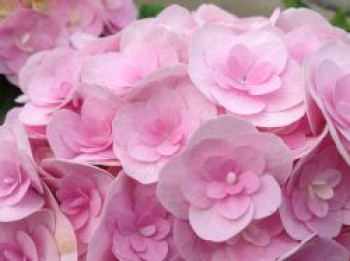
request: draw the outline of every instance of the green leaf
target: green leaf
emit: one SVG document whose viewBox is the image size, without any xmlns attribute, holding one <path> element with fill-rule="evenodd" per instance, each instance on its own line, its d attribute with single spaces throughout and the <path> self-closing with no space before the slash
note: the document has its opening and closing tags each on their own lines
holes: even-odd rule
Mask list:
<svg viewBox="0 0 350 261">
<path fill-rule="evenodd" d="M 288 8 L 295 7 L 295 8 L 302 7 L 308 7 L 308 5 L 307 5 L 301 0 L 282 0 L 283 5 Z"/>
<path fill-rule="evenodd" d="M 141 4 L 139 11 L 139 17 L 140 19 L 145 18 L 149 18 L 157 16 L 165 7 L 161 5 L 157 4 Z"/>
<path fill-rule="evenodd" d="M 350 31 L 350 23 L 347 14 L 346 10 L 342 9 L 339 9 L 330 20 L 333 25 L 341 28 L 347 31 Z"/>
</svg>

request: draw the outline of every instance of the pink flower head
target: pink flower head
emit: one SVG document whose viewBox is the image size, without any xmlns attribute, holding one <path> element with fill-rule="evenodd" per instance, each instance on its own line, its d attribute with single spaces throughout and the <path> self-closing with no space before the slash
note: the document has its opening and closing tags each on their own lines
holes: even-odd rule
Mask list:
<svg viewBox="0 0 350 261">
<path fill-rule="evenodd" d="M 111 52 L 98 54 L 87 59 L 83 66 L 81 77 L 81 82 L 85 85 L 96 86 L 110 91 L 117 96 L 123 96 L 135 88 L 135 86 L 141 82 L 145 77 L 155 71 L 160 67 L 164 66 L 164 64 L 160 64 L 155 50 L 152 46 L 145 44 L 138 44 L 119 52 Z M 177 64 L 178 60 L 173 61 L 171 58 L 166 61 L 168 65 Z"/>
<path fill-rule="evenodd" d="M 82 62 L 82 56 L 75 51 L 70 49 L 65 49 L 61 48 L 47 51 L 36 54 L 31 57 L 21 71 L 19 76 L 20 86 L 29 100 L 25 105 L 20 115 L 20 120 L 25 124 L 31 126 L 45 126 L 51 119 L 53 113 L 66 106 L 72 101 L 77 87 L 79 76 L 79 69 Z"/>
<path fill-rule="evenodd" d="M 227 240 L 240 233 L 254 221 L 265 218 L 276 212 L 280 205 L 282 196 L 280 186 L 286 182 L 291 172 L 293 160 L 291 153 L 281 140 L 274 135 L 259 132 L 248 122 L 232 116 L 224 116 L 205 124 L 193 135 L 184 151 L 176 157 L 168 162 L 161 171 L 158 183 L 158 195 L 159 199 L 166 209 L 178 218 L 189 219 L 191 226 L 197 235 L 202 239 L 219 242 Z"/>
<path fill-rule="evenodd" d="M 93 261 L 98 260 L 111 261 L 120 260 L 122 261 L 133 260 L 158 261 L 167 260 L 169 249 L 168 239 L 170 234 L 171 224 L 168 213 L 161 206 L 157 199 L 154 185 L 140 185 L 121 172 L 112 184 L 104 207 L 102 220 L 93 237 L 88 250 L 87 261 Z"/>
<path fill-rule="evenodd" d="M 334 27 L 323 17 L 319 14 L 309 9 L 302 9 L 288 9 L 282 12 L 277 21 L 276 26 L 282 29 L 286 33 L 285 38 L 292 57 L 300 64 L 303 64 L 306 58 L 308 58 L 326 43 L 330 41 L 339 39 L 339 40 L 348 38 L 347 34 L 343 31 Z M 305 41 L 306 37 L 308 41 Z"/>
<path fill-rule="evenodd" d="M 99 8 L 102 21 L 103 21 L 108 32 L 114 32 L 114 33 L 119 31 L 130 23 L 136 20 L 137 14 L 137 10 L 134 1 L 130 0 L 98 0 L 100 1 L 95 1 Z"/>
<path fill-rule="evenodd" d="M 213 24 L 209 24 L 196 31 L 193 37 L 190 49 L 189 74 L 196 86 L 205 96 L 218 105 L 224 107 L 227 111 L 245 118 L 258 127 L 283 127 L 293 123 L 301 118 L 305 113 L 303 80 L 301 68 L 290 58 L 286 44 L 280 34 L 268 29 L 261 29 L 251 30 L 241 33 L 229 26 Z"/>
<path fill-rule="evenodd" d="M 237 261 L 274 261 L 298 245 L 297 241 L 293 241 L 284 231 L 280 220 L 277 213 L 270 217 L 251 224 L 241 233 L 225 242 L 216 243 L 199 238 L 192 229 L 190 225 L 187 221 L 179 219 L 175 219 L 174 228 L 174 236 L 175 246 L 183 259 L 187 261 L 220 261 L 224 260 Z"/>
<path fill-rule="evenodd" d="M 280 14 L 279 9 L 276 9 L 272 14 L 270 18 L 268 18 L 261 16 L 255 16 L 240 18 L 224 10 L 217 6 L 209 4 L 202 4 L 193 14 L 193 16 L 198 25 L 202 26 L 206 24 L 219 24 L 226 25 L 240 33 L 264 28 L 274 26 L 275 23 Z"/>
<path fill-rule="evenodd" d="M 33 160 L 28 139 L 23 128 L 17 121 L 8 120 L 6 125 L 0 126 L 0 222 L 8 222 L 22 219 L 41 209 L 44 205 L 43 188 L 37 172 L 37 169 Z"/>
<path fill-rule="evenodd" d="M 166 65 L 172 60 L 173 63 L 178 62 L 188 63 L 188 45 L 193 32 L 198 27 L 190 12 L 186 9 L 177 5 L 171 5 L 161 12 L 157 17 L 153 18 L 136 21 L 122 31 L 121 36 L 121 48 L 124 49 L 134 45 L 138 45 L 141 43 L 146 43 L 155 52 L 158 57 L 159 63 Z"/>
<path fill-rule="evenodd" d="M 89 166 L 66 161 L 52 160 L 45 160 L 42 167 L 47 176 L 45 178 L 55 192 L 61 212 L 68 218 L 72 225 L 77 236 L 78 242 L 78 249 L 80 254 L 84 254 L 90 241 L 91 237 L 95 230 L 100 220 L 102 208 L 109 186 L 113 179 L 111 175 L 105 171 L 96 167 Z"/>
<path fill-rule="evenodd" d="M 208 101 L 194 88 L 187 75 L 185 68 L 180 66 L 175 68 L 160 70 L 153 75 L 146 79 L 137 92 L 133 96 L 128 104 L 123 107 L 118 113 L 113 123 L 114 143 L 114 151 L 116 156 L 120 161 L 125 171 L 128 175 L 142 183 L 152 183 L 157 181 L 160 169 L 168 160 L 179 152 L 197 127 L 204 121 L 216 116 L 216 108 Z"/>
<path fill-rule="evenodd" d="M 197 24 L 201 26 L 208 23 L 216 23 L 231 24 L 239 20 L 239 18 L 215 5 L 209 4 L 203 4 L 193 13 L 193 17 L 197 23 Z"/>
<path fill-rule="evenodd" d="M 249 225 L 242 233 L 228 241 L 225 246 L 218 249 L 214 254 L 211 260 L 214 261 L 228 260 L 233 261 L 248 261 L 252 260 L 257 261 L 272 261 L 276 260 L 297 246 L 298 242 L 291 239 L 284 231 L 278 213 L 277 213 L 272 216 L 262 220 L 260 220 Z"/>
<path fill-rule="evenodd" d="M 60 159 L 71 159 L 78 162 L 106 165 L 116 165 L 116 160 L 112 150 L 112 121 L 117 111 L 120 106 L 120 102 L 116 101 L 112 95 L 106 96 L 107 95 L 100 96 L 95 91 L 96 97 L 90 95 L 83 100 L 83 103 L 79 111 L 75 111 L 63 109 L 55 113 L 47 127 L 47 139 L 56 157 Z M 69 135 L 66 134 L 68 130 Z"/>
<path fill-rule="evenodd" d="M 315 233 L 323 237 L 334 237 L 339 234 L 343 224 L 350 224 L 350 212 L 349 203 L 350 193 L 348 189 L 350 185 L 350 177 L 348 174 L 350 168 L 345 162 L 339 154 L 335 146 L 329 143 L 327 139 L 308 155 L 299 162 L 294 171 L 288 184 L 282 205 L 280 209 L 282 220 L 287 232 L 294 238 L 298 240 L 302 240 Z"/>
<path fill-rule="evenodd" d="M 56 236 L 63 237 L 68 235 L 66 234 L 57 234 L 60 232 L 56 222 L 54 213 L 48 209 L 43 209 L 21 220 L 7 223 L 0 223 L 0 260 L 45 260 L 56 261 L 65 260 L 70 261 L 77 260 L 70 257 L 66 256 L 66 251 L 70 251 L 66 245 L 66 249 L 60 249 L 59 243 L 56 238 Z"/>
<path fill-rule="evenodd" d="M 299 159 L 306 155 L 316 147 L 324 138 L 328 134 L 328 129 L 326 125 L 325 120 L 320 110 L 312 99 L 308 93 L 305 98 L 306 110 L 306 114 L 299 120 L 287 126 L 280 128 L 260 128 L 260 130 L 278 135 L 288 146 L 292 151 L 295 159 Z"/>
<path fill-rule="evenodd" d="M 24 64 L 30 55 L 39 51 L 50 49 L 56 46 L 65 44 L 69 41 L 64 40 L 64 31 L 57 22 L 57 21 L 42 13 L 27 9 L 19 9 L 10 15 L 3 21 L 0 24 L 0 33 L 1 37 L 0 48 L 0 72 L 9 75 L 16 75 Z"/>
<path fill-rule="evenodd" d="M 312 236 L 300 243 L 298 247 L 291 251 L 282 258 L 278 260 L 282 261 L 325 261 L 323 260 L 332 261 L 349 261 L 349 254 L 345 248 L 334 240 L 315 236 Z"/>
<path fill-rule="evenodd" d="M 349 153 L 350 149 L 350 136 L 349 132 L 350 120 L 349 116 L 350 108 L 350 94 L 348 87 L 350 83 L 350 45 L 339 42 L 332 42 L 321 48 L 310 60 L 307 66 L 306 73 L 306 77 L 308 90 L 325 117 L 332 137 L 333 138 L 340 153 L 349 165 L 350 159 Z"/>
<path fill-rule="evenodd" d="M 59 22 L 61 26 L 71 33 L 77 31 L 81 31 L 89 33 L 98 36 L 103 32 L 104 22 L 101 17 L 99 13 L 99 9 L 97 5 L 101 0 L 91 1 L 93 0 L 86 0 L 82 1 L 76 0 L 52 0 L 46 5 L 52 5 L 47 7 L 48 10 L 46 11 L 49 15 L 53 17 Z"/>
</svg>

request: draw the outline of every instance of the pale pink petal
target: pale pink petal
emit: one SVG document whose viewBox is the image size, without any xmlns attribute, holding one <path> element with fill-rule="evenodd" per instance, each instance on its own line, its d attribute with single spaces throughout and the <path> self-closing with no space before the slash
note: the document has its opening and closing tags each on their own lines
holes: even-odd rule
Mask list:
<svg viewBox="0 0 350 261">
<path fill-rule="evenodd" d="M 212 241 L 217 242 L 225 241 L 241 232 L 251 221 L 253 217 L 254 211 L 253 205 L 251 205 L 246 213 L 240 218 L 236 220 L 230 220 L 223 217 L 216 207 L 214 207 L 204 210 L 198 209 L 190 206 L 189 211 L 189 221 L 193 229 L 198 236 L 203 239 Z"/>
<path fill-rule="evenodd" d="M 260 219 L 269 216 L 275 212 L 279 207 L 281 205 L 282 197 L 281 189 L 276 180 L 268 175 L 261 178 L 260 183 L 261 181 L 260 189 L 255 192 L 251 197 L 252 202 L 254 206 L 254 219 Z"/>
</svg>

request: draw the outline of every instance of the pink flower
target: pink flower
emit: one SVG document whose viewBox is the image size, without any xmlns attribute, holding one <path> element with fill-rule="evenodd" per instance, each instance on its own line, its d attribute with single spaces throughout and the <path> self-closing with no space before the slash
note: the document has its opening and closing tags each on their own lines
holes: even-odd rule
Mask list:
<svg viewBox="0 0 350 261">
<path fill-rule="evenodd" d="M 283 127 L 293 123 L 301 118 L 305 113 L 303 80 L 300 66 L 290 58 L 286 44 L 280 34 L 268 29 L 257 29 L 239 33 L 232 27 L 223 25 L 209 24 L 196 31 L 193 37 L 190 49 L 189 74 L 198 89 L 209 99 L 218 105 L 224 107 L 227 111 L 245 118 L 258 127 Z"/>
<path fill-rule="evenodd" d="M 174 237 L 175 245 L 182 257 L 187 261 L 220 261 L 224 260 L 237 261 L 274 261 L 297 246 L 297 242 L 292 240 L 284 231 L 281 223 L 277 214 L 267 218 L 253 223 L 235 237 L 225 242 L 215 243 L 201 239 L 194 232 L 188 222 L 180 219 L 176 219 L 174 225 Z"/>
<path fill-rule="evenodd" d="M 100 220 L 102 208 L 109 186 L 113 179 L 111 175 L 99 168 L 75 163 L 66 161 L 52 160 L 45 160 L 42 167 L 46 174 L 45 180 L 49 183 L 56 195 L 60 209 L 66 216 L 71 223 L 77 236 L 79 255 L 83 254 L 87 251 L 87 246 Z"/>
<path fill-rule="evenodd" d="M 335 146 L 327 139 L 308 155 L 299 162 L 296 167 L 287 186 L 280 212 L 286 231 L 294 238 L 298 240 L 302 240 L 315 233 L 323 237 L 334 237 L 339 234 L 343 224 L 350 224 L 349 207 L 350 192 L 347 191 L 350 184 L 350 177 L 348 173 L 350 169 L 339 154 Z"/>
<path fill-rule="evenodd" d="M 7 222 L 19 220 L 24 218 L 41 209 L 44 206 L 43 189 L 32 155 L 28 139 L 22 126 L 14 119 L 8 119 L 7 124 L 0 127 L 0 222 Z"/>
<path fill-rule="evenodd" d="M 326 43 L 335 40 L 344 40 L 349 37 L 345 32 L 332 26 L 326 19 L 319 14 L 309 9 L 299 8 L 301 9 L 288 9 L 282 12 L 277 21 L 276 26 L 282 29 L 286 33 L 285 38 L 291 55 L 299 64 L 303 64 L 305 60 L 315 53 L 320 48 Z M 304 41 L 307 37 L 308 41 Z"/>
<path fill-rule="evenodd" d="M 334 42 L 326 45 L 319 50 L 310 60 L 307 66 L 306 73 L 306 77 L 308 90 L 325 117 L 332 137 L 333 138 L 340 153 L 349 165 L 350 161 L 349 153 L 350 149 L 350 137 L 349 133 L 350 119 L 349 117 L 350 95 L 348 86 L 350 82 L 350 68 L 349 64 L 350 56 L 350 45 L 339 42 Z"/>
<path fill-rule="evenodd" d="M 107 28 L 107 33 L 115 33 L 136 19 L 137 12 L 135 4 L 132 0 L 86 0 L 82 1 L 72 0 L 65 1 L 55 0 L 50 2 L 51 7 L 48 13 L 53 16 L 66 28 L 71 32 L 80 31 L 89 33 L 98 36 L 105 32 Z"/>
<path fill-rule="evenodd" d="M 223 116 L 218 119 L 210 121 L 202 126 L 191 138 L 188 145 L 181 154 L 168 162 L 161 171 L 158 184 L 158 195 L 159 199 L 166 209 L 178 218 L 188 219 L 195 233 L 202 239 L 219 242 L 227 240 L 240 233 L 254 221 L 267 217 L 276 212 L 280 205 L 282 196 L 280 186 L 286 182 L 291 172 L 293 159 L 291 153 L 281 140 L 272 134 L 260 133 L 248 122 L 232 116 Z"/>
<path fill-rule="evenodd" d="M 154 49 L 150 46 L 146 44 L 139 44 L 141 45 L 134 46 L 120 52 L 107 52 L 109 53 L 98 54 L 87 59 L 83 66 L 81 77 L 81 81 L 83 85 L 97 86 L 110 91 L 117 96 L 123 96 L 132 90 L 145 77 L 156 70 L 162 65 L 159 64 L 157 55 Z M 178 61 L 169 61 L 169 65 L 179 62 Z M 137 59 L 138 63 L 134 63 Z"/>
<path fill-rule="evenodd" d="M 170 66 L 174 66 L 180 63 L 188 60 L 188 39 L 189 35 L 193 30 L 195 25 L 190 14 L 187 10 L 177 6 L 172 6 L 160 14 L 157 18 L 137 21 L 133 23 L 121 32 L 119 46 L 118 50 L 112 50 L 98 54 L 88 59 L 84 64 L 81 77 L 81 82 L 86 85 L 98 86 L 109 90 L 118 96 L 123 96 L 137 87 L 144 78 L 153 73 L 160 68 Z M 136 59 L 139 62 L 135 63 Z"/>
<path fill-rule="evenodd" d="M 104 208 L 102 220 L 89 246 L 87 258 L 88 261 L 102 260 L 107 261 L 122 260 L 120 261 L 134 260 L 157 261 L 167 260 L 169 250 L 168 238 L 170 234 L 171 224 L 168 213 L 164 210 L 156 198 L 155 187 L 154 185 L 147 186 L 138 184 L 121 172 L 112 184 Z"/>
<path fill-rule="evenodd" d="M 299 159 L 306 155 L 316 147 L 324 138 L 328 133 L 328 129 L 326 125 L 325 120 L 320 110 L 317 106 L 315 102 L 311 99 L 308 93 L 305 98 L 306 113 L 301 119 L 290 125 L 280 128 L 260 128 L 260 130 L 278 135 L 288 146 L 292 151 L 295 159 Z"/>
<path fill-rule="evenodd" d="M 119 31 L 133 21 L 136 20 L 137 14 L 137 9 L 134 1 L 130 0 L 98 0 L 100 1 L 95 1 L 99 8 L 101 18 L 105 25 L 105 26 L 109 32 L 117 32 Z"/>
<path fill-rule="evenodd" d="M 52 5 L 48 13 L 58 21 L 60 25 L 71 33 L 77 31 L 81 31 L 89 33 L 98 36 L 103 32 L 104 22 L 100 16 L 98 7 L 96 3 L 101 1 L 99 0 L 95 1 L 89 0 L 80 1 L 76 0 L 52 0 L 50 4 Z"/>
<path fill-rule="evenodd" d="M 193 17 L 197 23 L 201 26 L 208 23 L 216 23 L 231 24 L 239 20 L 239 18 L 238 18 L 232 14 L 222 9 L 215 5 L 207 4 L 203 4 L 193 13 Z"/>
<path fill-rule="evenodd" d="M 80 66 L 82 62 L 83 57 L 74 50 L 61 48 L 63 49 L 58 49 L 50 50 L 33 55 L 28 61 L 21 71 L 19 76 L 20 86 L 29 100 L 25 105 L 20 115 L 20 120 L 25 124 L 31 126 L 42 126 L 47 124 L 51 119 L 53 113 L 66 106 L 73 100 L 78 83 Z"/>
<path fill-rule="evenodd" d="M 188 63 L 188 47 L 190 39 L 194 31 L 197 27 L 197 24 L 188 10 L 178 5 L 171 5 L 161 12 L 157 17 L 143 20 L 139 20 L 126 27 L 121 33 L 121 48 L 124 49 L 130 46 L 137 45 L 141 43 L 144 43 L 151 47 L 158 56 L 159 63 L 165 65 L 169 64 L 169 60 L 176 62 Z"/>
<path fill-rule="evenodd" d="M 285 261 L 321 261 L 325 260 L 332 261 L 349 261 L 349 254 L 345 248 L 335 241 L 330 239 L 318 237 L 316 236 L 312 236 L 300 243 L 300 245 L 281 259 L 278 260 Z"/>
<path fill-rule="evenodd" d="M 172 157 L 178 153 L 187 142 L 190 136 L 203 121 L 216 116 L 216 108 L 201 95 L 193 86 L 188 77 L 184 67 L 175 67 L 175 68 L 160 70 L 150 77 L 145 79 L 144 83 L 139 87 L 139 91 L 134 94 L 130 100 L 118 113 L 113 123 L 114 149 L 115 155 L 119 159 L 124 170 L 128 175 L 142 183 L 146 184 L 156 182 L 161 167 Z"/>
<path fill-rule="evenodd" d="M 202 26 L 206 24 L 219 24 L 226 25 L 230 27 L 236 31 L 241 33 L 247 31 L 260 29 L 268 27 L 274 26 L 277 18 L 279 17 L 280 13 L 279 9 L 276 9 L 273 13 L 270 18 L 268 18 L 261 16 L 242 17 L 240 18 L 222 9 L 217 6 L 209 4 L 202 4 L 193 14 L 193 16 L 198 25 Z"/>
<path fill-rule="evenodd" d="M 56 158 L 63 159 L 71 159 L 75 161 L 80 162 L 104 165 L 116 165 L 116 160 L 112 150 L 112 121 L 117 111 L 120 106 L 120 102 L 116 101 L 112 95 L 106 96 L 107 95 L 100 96 L 95 91 L 95 98 L 91 94 L 83 100 L 83 103 L 79 111 L 75 111 L 63 109 L 54 114 L 50 122 L 47 127 L 47 138 L 49 143 Z"/>
<path fill-rule="evenodd" d="M 56 46 L 67 45 L 68 40 L 62 29 L 56 20 L 42 13 L 27 9 L 19 9 L 10 15 L 3 21 L 0 24 L 0 34 L 2 40 L 0 44 L 0 72 L 12 76 L 16 76 L 21 68 L 25 63 L 27 59 L 30 55 L 39 51 L 50 49 Z"/>
<path fill-rule="evenodd" d="M 58 223 L 55 220 L 56 217 L 52 211 L 48 209 L 43 209 L 21 220 L 8 223 L 0 223 L 0 260 L 45 260 L 56 261 L 65 260 L 70 261 L 77 260 L 66 254 L 72 250 L 67 248 L 68 247 L 60 249 L 59 243 L 56 238 L 58 236 L 63 238 L 69 234 L 59 234 L 61 228 L 57 228 Z"/>
<path fill-rule="evenodd" d="M 214 261 L 228 260 L 233 261 L 248 261 L 252 260 L 257 261 L 270 261 L 279 260 L 279 258 L 297 246 L 298 242 L 291 239 L 284 231 L 278 213 L 270 217 L 251 224 L 239 235 L 227 242 L 224 248 L 219 248 L 214 254 L 211 260 Z"/>
</svg>

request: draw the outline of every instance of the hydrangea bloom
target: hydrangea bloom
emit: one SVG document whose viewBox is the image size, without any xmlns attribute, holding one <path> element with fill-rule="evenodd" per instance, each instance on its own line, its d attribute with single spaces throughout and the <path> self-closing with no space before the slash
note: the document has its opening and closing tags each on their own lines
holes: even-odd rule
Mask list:
<svg viewBox="0 0 350 261">
<path fill-rule="evenodd" d="M 350 79 L 350 45 L 339 42 L 333 42 L 326 45 L 317 52 L 310 60 L 307 67 L 306 78 L 308 89 L 311 95 L 321 110 L 326 119 L 332 136 L 341 154 L 349 165 L 350 161 L 349 150 L 350 152 L 350 138 L 348 130 L 350 125 L 349 112 L 350 94 L 348 91 L 348 86 Z"/>
<path fill-rule="evenodd" d="M 208 260 L 215 261 L 225 260 L 236 261 L 246 261 L 250 260 L 261 261 L 273 261 L 277 259 L 293 249 L 298 245 L 298 242 L 291 239 L 284 231 L 277 213 L 272 216 L 254 223 L 249 226 L 238 235 L 225 242 L 215 243 L 201 239 L 196 235 L 187 221 L 176 219 L 174 226 L 174 233 L 175 245 L 182 257 L 187 261 L 204 261 Z"/>
<path fill-rule="evenodd" d="M 108 189 L 113 179 L 110 174 L 98 168 L 66 161 L 52 160 L 47 160 L 43 162 L 42 167 L 46 174 L 45 181 L 49 183 L 57 198 L 61 212 L 65 215 L 71 223 L 77 237 L 79 254 L 81 255 L 85 253 L 92 236 L 100 220 L 103 204 L 105 200 Z"/>
<path fill-rule="evenodd" d="M 4 21 L 0 21 L 0 34 L 2 39 L 0 46 L 0 72 L 15 77 L 30 55 L 39 51 L 50 49 L 56 46 L 60 46 L 68 43 L 68 37 L 65 36 L 64 31 L 59 25 L 58 22 L 41 13 L 26 9 L 21 9 L 8 16 Z M 50 30 L 45 29 L 50 27 Z"/>
<path fill-rule="evenodd" d="M 288 148 L 275 135 L 259 133 L 250 123 L 232 116 L 227 116 L 206 123 L 194 134 L 184 152 L 169 162 L 161 171 L 158 188 L 158 196 L 163 205 L 173 214 L 179 218 L 188 219 L 196 234 L 203 239 L 214 241 L 224 241 L 238 234 L 254 220 L 259 220 L 269 216 L 276 212 L 280 205 L 282 196 L 280 186 L 286 182 L 291 172 L 292 166 L 292 156 Z"/>
<path fill-rule="evenodd" d="M 349 258 L 349 254 L 345 248 L 341 245 L 335 241 L 330 239 L 318 237 L 316 236 L 312 236 L 301 242 L 299 246 L 282 258 L 281 261 L 306 261 L 310 260 L 315 261 L 321 261 L 325 260 L 336 261 L 347 261 Z"/>
<path fill-rule="evenodd" d="M 132 0 L 111 0 L 107 1 L 101 0 L 85 0 L 81 1 L 71 0 L 45 0 L 41 1 L 27 0 L 5 0 L 0 3 L 1 14 L 0 15 L 0 33 L 2 40 L 0 46 L 0 72 L 7 75 L 13 81 L 17 82 L 17 75 L 29 56 L 38 52 L 58 47 L 67 46 L 69 43 L 69 37 L 76 32 L 80 32 L 89 33 L 98 37 L 103 33 L 115 33 L 136 19 L 136 8 Z"/>
<path fill-rule="evenodd" d="M 85 162 L 103 165 L 116 165 L 116 160 L 112 150 L 112 121 L 121 103 L 113 99 L 113 94 L 108 97 L 95 97 L 89 96 L 85 98 L 79 111 L 63 109 L 55 113 L 47 127 L 47 139 L 56 157 L 63 159 L 72 159 L 81 162 Z M 71 135 L 66 135 L 68 129 Z"/>
<path fill-rule="evenodd" d="M 171 233 L 171 219 L 165 209 L 161 206 L 156 197 L 155 186 L 151 185 L 146 186 L 138 184 L 128 177 L 122 172 L 113 183 L 108 195 L 103 214 L 102 220 L 94 235 L 89 247 L 87 261 L 101 260 L 110 261 L 119 260 L 123 261 L 130 260 L 160 261 L 165 260 L 172 260 L 169 256 L 170 249 L 169 237 Z"/>
<path fill-rule="evenodd" d="M 17 99 L 23 106 L 8 113 L 4 125 L 0 127 L 0 260 L 125 261 L 348 261 L 350 256 L 350 170 L 349 100 L 350 50 L 349 34 L 334 27 L 314 11 L 303 9 L 275 10 L 270 17 L 255 16 L 241 18 L 212 5 L 203 5 L 193 12 L 177 5 L 170 6 L 153 18 L 143 19 L 126 26 L 136 16 L 132 0 L 0 0 L 0 72 L 19 84 L 24 94 Z"/>
<path fill-rule="evenodd" d="M 343 224 L 350 224 L 349 213 L 350 194 L 349 190 L 350 182 L 350 177 L 348 174 L 350 168 L 344 161 L 333 144 L 323 142 L 320 146 L 300 161 L 296 167 L 287 186 L 286 192 L 284 196 L 284 200 L 280 211 L 283 223 L 288 233 L 294 238 L 300 240 L 304 239 L 315 233 L 323 237 L 334 237 L 339 234 Z"/>
<path fill-rule="evenodd" d="M 189 73 L 197 88 L 208 98 L 215 103 L 223 107 L 228 111 L 246 118 L 258 127 L 282 127 L 290 124 L 301 118 L 305 114 L 303 80 L 300 66 L 289 57 L 289 53 L 283 38 L 277 33 L 272 30 L 264 29 L 251 30 L 241 33 L 226 25 L 216 25 L 210 24 L 204 26 L 197 31 L 193 37 L 190 49 Z"/>
<path fill-rule="evenodd" d="M 174 67 L 176 68 L 166 69 L 158 72 L 146 79 L 139 89 L 125 106 L 121 108 L 113 123 L 114 141 L 114 151 L 116 155 L 127 174 L 142 183 L 152 183 L 157 181 L 160 168 L 172 157 L 178 153 L 187 142 L 190 136 L 194 131 L 203 121 L 216 116 L 216 108 L 211 104 L 194 88 L 187 75 L 184 67 Z"/>
<path fill-rule="evenodd" d="M 41 209 L 44 205 L 44 190 L 35 165 L 31 152 L 30 146 L 23 127 L 15 119 L 9 119 L 6 124 L 0 127 L 0 178 L 1 182 L 0 189 L 0 222 L 6 222 L 19 220 L 28 216 Z"/>
<path fill-rule="evenodd" d="M 2 232 L 0 234 L 0 256 L 1 260 L 50 260 L 54 261 L 67 260 L 77 260 L 71 253 L 72 249 L 68 248 L 68 245 L 60 249 L 62 247 L 61 243 L 67 243 L 63 241 L 59 241 L 70 234 L 60 234 L 61 229 L 65 227 L 59 227 L 54 212 L 48 209 L 43 209 L 21 220 L 8 223 L 0 223 L 0 228 Z"/>
<path fill-rule="evenodd" d="M 345 32 L 332 26 L 326 19 L 319 14 L 311 10 L 302 8 L 296 9 L 291 8 L 283 11 L 276 21 L 276 26 L 284 31 L 286 35 L 285 36 L 286 42 L 291 55 L 298 63 L 302 65 L 306 59 L 312 55 L 327 42 L 338 40 L 346 40 L 348 37 Z M 306 37 L 309 41 L 304 41 Z"/>
<path fill-rule="evenodd" d="M 66 48 L 58 49 L 41 52 L 31 57 L 21 71 L 19 77 L 20 85 L 28 99 L 21 113 L 20 118 L 24 124 L 32 126 L 39 126 L 46 125 L 51 119 L 53 113 L 58 110 L 68 105 L 74 97 L 77 88 L 79 76 L 79 69 L 81 65 L 83 57 L 77 52 L 71 49 Z"/>
</svg>

